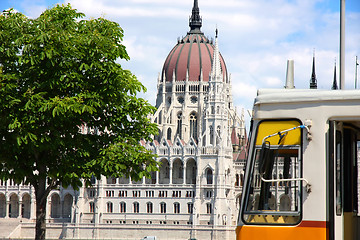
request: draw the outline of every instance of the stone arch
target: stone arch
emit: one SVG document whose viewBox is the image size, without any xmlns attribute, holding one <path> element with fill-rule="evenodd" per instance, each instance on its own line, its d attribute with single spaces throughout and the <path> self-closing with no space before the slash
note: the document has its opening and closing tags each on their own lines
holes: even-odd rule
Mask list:
<svg viewBox="0 0 360 240">
<path fill-rule="evenodd" d="M 279 210 L 282 211 L 290 211 L 291 209 L 291 200 L 289 196 L 290 195 L 284 194 L 282 195 L 281 195 L 280 199 L 280 203 Z"/>
<path fill-rule="evenodd" d="M 63 218 L 66 218 L 71 219 L 72 208 L 73 202 L 73 196 L 70 194 L 66 194 L 64 198 L 63 209 Z"/>
<path fill-rule="evenodd" d="M 13 193 L 10 195 L 9 202 L 9 217 L 12 218 L 17 218 L 19 215 L 19 198 L 17 194 Z"/>
<path fill-rule="evenodd" d="M 184 179 L 183 172 L 183 163 L 180 159 L 176 159 L 173 161 L 172 174 L 172 183 L 175 184 L 182 184 L 183 182 L 183 177 Z"/>
<path fill-rule="evenodd" d="M 6 215 L 6 198 L 4 194 L 2 193 L 0 193 L 0 218 L 4 218 Z"/>
<path fill-rule="evenodd" d="M 60 198 L 59 194 L 55 193 L 51 195 L 50 210 L 50 214 L 51 218 L 59 218 L 61 214 L 61 205 Z"/>
<path fill-rule="evenodd" d="M 196 184 L 197 169 L 197 165 L 195 160 L 192 158 L 190 159 L 188 159 L 186 163 L 186 184 Z"/>
<path fill-rule="evenodd" d="M 160 160 L 161 165 L 159 171 L 159 184 L 169 184 L 170 182 L 170 168 L 169 161 L 166 159 L 164 158 Z"/>
<path fill-rule="evenodd" d="M 31 205 L 31 198 L 30 194 L 26 193 L 22 196 L 21 217 L 26 218 L 30 219 Z"/>
<path fill-rule="evenodd" d="M 272 210 L 276 210 L 276 199 L 274 195 L 272 193 L 271 196 L 268 201 L 269 209 Z"/>
</svg>

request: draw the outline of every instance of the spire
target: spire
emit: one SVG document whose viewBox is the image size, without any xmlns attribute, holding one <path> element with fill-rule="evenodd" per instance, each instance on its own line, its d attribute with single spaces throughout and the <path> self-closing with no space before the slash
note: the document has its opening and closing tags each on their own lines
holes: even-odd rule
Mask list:
<svg viewBox="0 0 360 240">
<path fill-rule="evenodd" d="M 218 42 L 218 29 L 216 29 L 215 43 L 214 52 L 213 60 L 212 64 L 211 75 L 212 79 L 214 79 L 218 77 L 218 76 L 222 76 L 221 69 L 220 55 L 219 51 Z"/>
<path fill-rule="evenodd" d="M 189 17 L 189 22 L 190 32 L 188 33 L 202 33 L 200 29 L 202 25 L 202 19 L 199 14 L 198 0 L 194 0 L 194 4 L 192 10 L 192 14 L 190 18 Z"/>
<path fill-rule="evenodd" d="M 334 72 L 334 78 L 332 88 L 332 90 L 337 90 L 338 89 L 336 77 L 336 61 L 335 59 Z"/>
<path fill-rule="evenodd" d="M 315 71 L 315 51 L 314 49 L 313 58 L 312 73 L 312 75 L 310 81 L 310 89 L 317 89 L 317 81 Z"/>
</svg>

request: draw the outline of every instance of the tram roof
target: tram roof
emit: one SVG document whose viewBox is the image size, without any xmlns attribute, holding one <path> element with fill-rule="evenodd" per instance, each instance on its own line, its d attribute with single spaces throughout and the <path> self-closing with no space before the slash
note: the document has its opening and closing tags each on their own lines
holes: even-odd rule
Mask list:
<svg viewBox="0 0 360 240">
<path fill-rule="evenodd" d="M 332 90 L 310 89 L 259 89 L 257 93 L 257 97 L 255 98 L 254 105 L 264 104 L 283 103 L 290 103 L 311 102 L 334 101 L 346 101 L 350 100 L 352 101 L 356 100 L 360 100 L 360 90 Z"/>
</svg>

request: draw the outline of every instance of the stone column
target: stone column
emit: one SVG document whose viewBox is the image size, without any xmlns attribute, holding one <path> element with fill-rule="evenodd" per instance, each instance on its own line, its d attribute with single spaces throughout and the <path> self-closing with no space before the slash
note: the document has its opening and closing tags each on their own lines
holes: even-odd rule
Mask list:
<svg viewBox="0 0 360 240">
<path fill-rule="evenodd" d="M 186 163 L 184 163 L 183 166 L 183 184 L 186 184 Z"/>
<path fill-rule="evenodd" d="M 22 212 L 23 214 L 22 209 L 22 201 L 19 200 L 18 203 L 18 217 L 16 218 L 22 218 Z"/>
<path fill-rule="evenodd" d="M 6 205 L 5 218 L 9 218 L 9 207 L 10 201 L 6 200 Z"/>
<path fill-rule="evenodd" d="M 172 184 L 172 177 L 173 173 L 172 170 L 173 168 L 172 163 L 169 167 L 169 184 Z"/>
<path fill-rule="evenodd" d="M 159 184 L 159 171 L 156 171 L 156 185 Z"/>
</svg>

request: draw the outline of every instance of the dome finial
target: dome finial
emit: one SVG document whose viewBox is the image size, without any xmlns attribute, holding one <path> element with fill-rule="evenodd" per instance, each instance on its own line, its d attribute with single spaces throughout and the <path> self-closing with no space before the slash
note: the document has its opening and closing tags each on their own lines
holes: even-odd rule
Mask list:
<svg viewBox="0 0 360 240">
<path fill-rule="evenodd" d="M 190 32 L 188 33 L 201 33 L 201 31 L 200 29 L 202 25 L 202 18 L 200 17 L 198 4 L 198 0 L 194 0 L 194 4 L 192 10 L 192 14 L 190 18 L 189 19 Z"/>
</svg>

